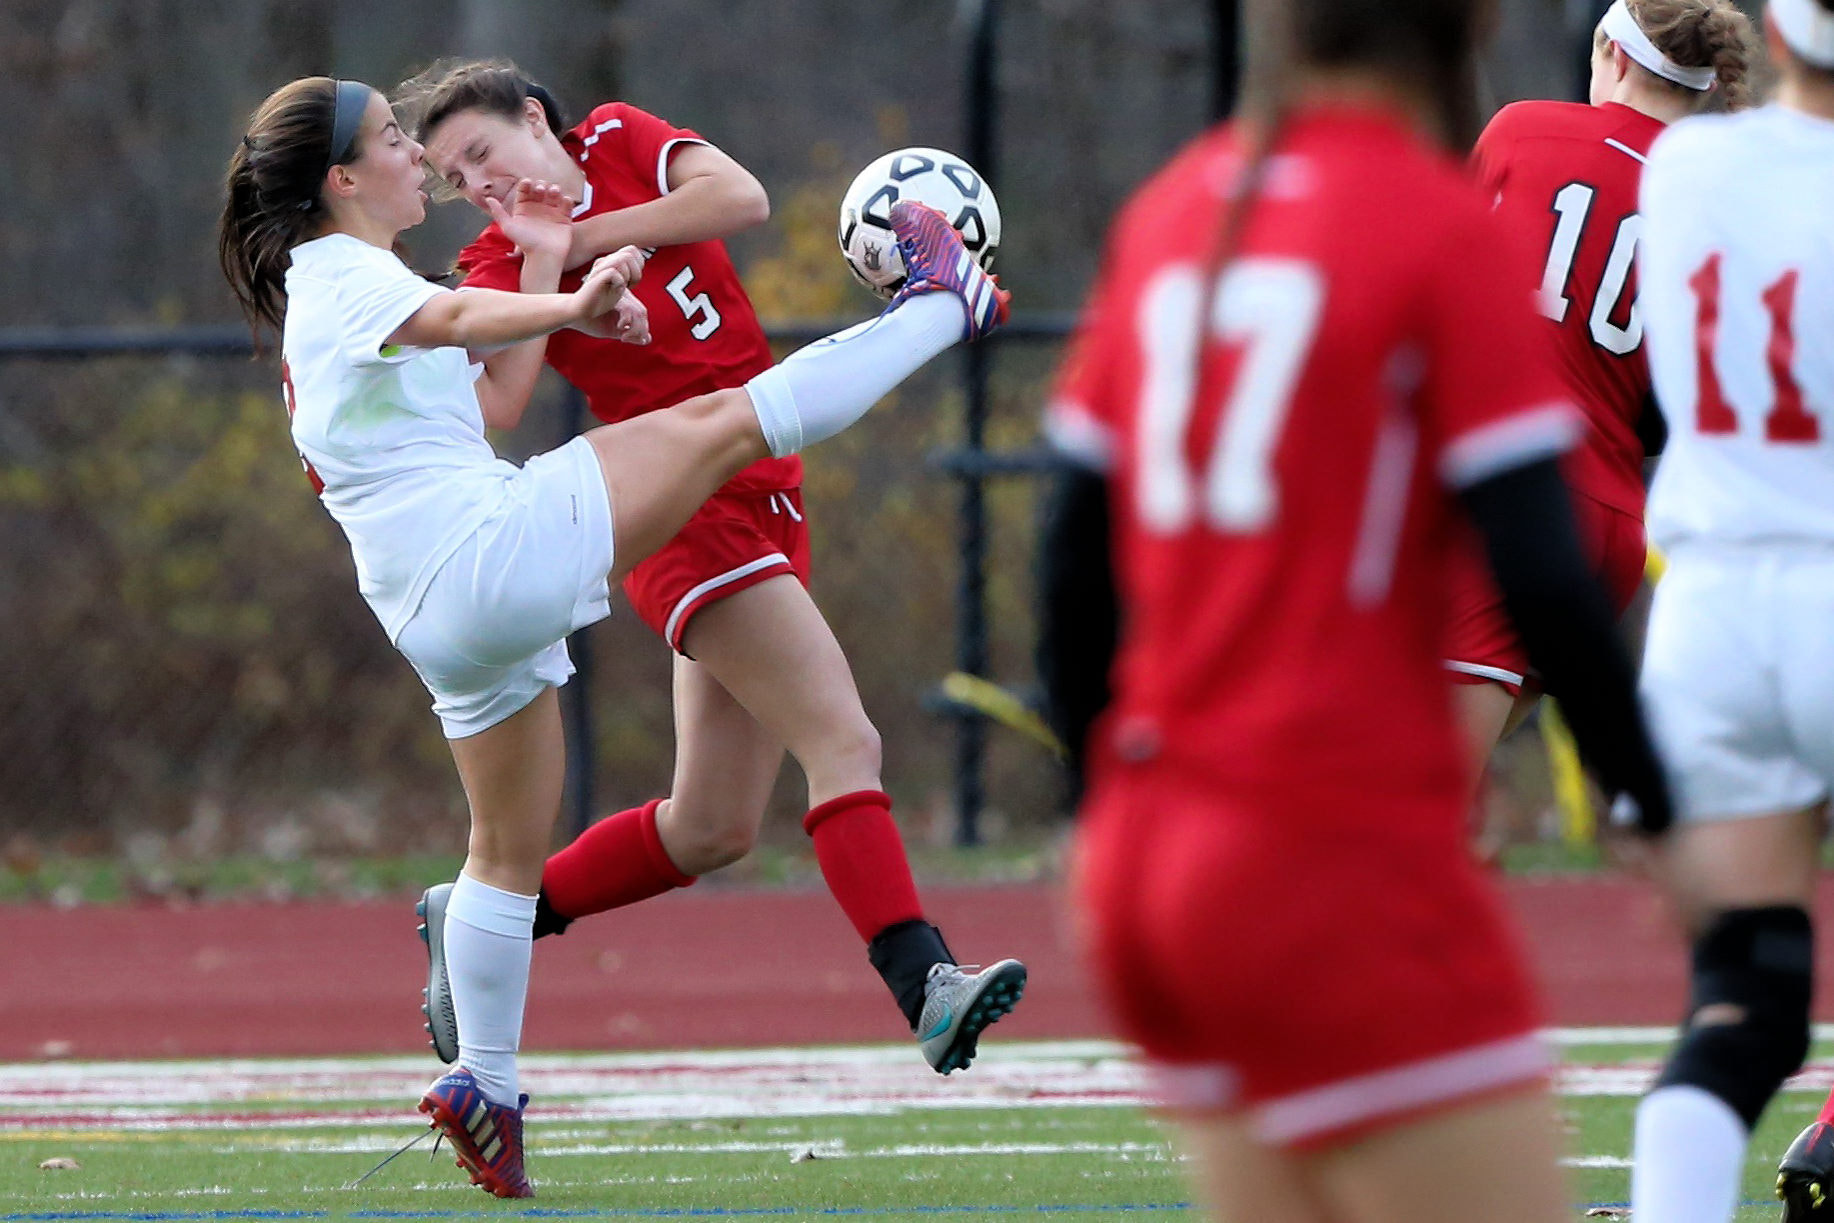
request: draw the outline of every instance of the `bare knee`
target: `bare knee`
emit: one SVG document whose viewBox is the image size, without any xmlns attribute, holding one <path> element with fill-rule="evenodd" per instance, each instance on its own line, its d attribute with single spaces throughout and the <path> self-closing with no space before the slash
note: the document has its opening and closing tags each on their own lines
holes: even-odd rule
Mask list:
<svg viewBox="0 0 1834 1223">
<path fill-rule="evenodd" d="M 812 794 L 836 795 L 856 790 L 877 789 L 881 785 L 882 743 L 879 733 L 869 720 L 862 716 L 832 729 L 796 753 L 807 777 Z"/>
<path fill-rule="evenodd" d="M 710 813 L 698 812 L 671 802 L 658 812 L 657 829 L 665 851 L 676 867 L 685 874 L 698 876 L 727 866 L 747 856 L 755 846 L 759 831 L 758 820 L 721 818 Z"/>
</svg>

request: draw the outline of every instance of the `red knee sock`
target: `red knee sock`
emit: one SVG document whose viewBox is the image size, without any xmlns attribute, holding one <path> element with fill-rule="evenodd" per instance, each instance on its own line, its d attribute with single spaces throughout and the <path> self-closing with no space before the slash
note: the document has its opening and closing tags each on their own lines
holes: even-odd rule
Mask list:
<svg viewBox="0 0 1834 1223">
<path fill-rule="evenodd" d="M 860 791 L 836 797 L 809 810 L 802 825 L 812 839 L 817 860 L 829 889 L 864 941 L 897 923 L 921 919 L 923 915 L 898 828 L 890 816 L 890 798 L 880 791 Z"/>
<path fill-rule="evenodd" d="M 553 911 L 570 920 L 624 906 L 694 882 L 694 877 L 682 873 L 667 856 L 655 824 L 660 798 L 638 808 L 618 812 L 592 825 L 572 843 L 546 860 L 541 889 Z"/>
<path fill-rule="evenodd" d="M 1832 1092 L 1823 1106 L 1817 1120 L 1826 1124 L 1834 1125 L 1834 1092 Z"/>
</svg>

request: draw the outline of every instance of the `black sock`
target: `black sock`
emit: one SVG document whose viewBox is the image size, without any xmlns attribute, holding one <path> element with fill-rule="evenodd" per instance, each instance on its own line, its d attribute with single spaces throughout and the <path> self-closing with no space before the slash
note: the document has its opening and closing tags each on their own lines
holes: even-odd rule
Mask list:
<svg viewBox="0 0 1834 1223">
<path fill-rule="evenodd" d="M 918 919 L 894 924 L 879 932 L 870 942 L 868 948 L 869 959 L 892 993 L 912 1030 L 916 1030 L 923 1006 L 925 981 L 932 966 L 939 962 L 956 963 L 937 928 L 925 921 Z"/>
<path fill-rule="evenodd" d="M 544 888 L 538 893 L 536 911 L 533 928 L 533 937 L 537 938 L 564 933 L 574 919 L 562 915 L 553 909 Z"/>
</svg>

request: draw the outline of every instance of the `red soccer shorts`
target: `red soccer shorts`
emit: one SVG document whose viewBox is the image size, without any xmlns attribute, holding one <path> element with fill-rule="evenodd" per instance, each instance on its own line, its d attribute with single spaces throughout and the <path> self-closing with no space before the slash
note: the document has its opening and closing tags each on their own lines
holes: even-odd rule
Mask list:
<svg viewBox="0 0 1834 1223">
<path fill-rule="evenodd" d="M 1449 621 L 1444 658 L 1451 680 L 1460 683 L 1496 682 L 1517 696 L 1529 671 L 1527 656 L 1482 556 L 1481 543 L 1473 540 L 1473 546 L 1461 550 L 1452 582 Z M 1641 519 L 1575 492 L 1573 502 L 1579 533 L 1592 561 L 1594 574 L 1606 590 L 1615 614 L 1622 615 L 1636 594 L 1646 569 L 1647 543 Z"/>
<path fill-rule="evenodd" d="M 679 652 L 691 618 L 703 608 L 775 576 L 792 573 L 807 586 L 811 569 L 809 536 L 799 488 L 773 492 L 717 492 L 668 544 L 637 565 L 625 579 L 624 589 L 639 617 Z"/>
<path fill-rule="evenodd" d="M 1124 1036 L 1144 1049 L 1160 1099 L 1175 1111 L 1236 1114 L 1265 1143 L 1296 1147 L 1328 1145 L 1433 1111 L 1539 1083 L 1550 1062 L 1535 1031 L 1539 1017 L 1525 959 L 1498 897 L 1467 851 L 1462 792 L 1421 799 L 1385 796 L 1377 783 L 1362 795 L 1302 796 L 1296 787 L 1224 794 L 1129 777 L 1099 788 L 1085 810 L 1076 852 L 1076 890 L 1099 987 Z"/>
</svg>

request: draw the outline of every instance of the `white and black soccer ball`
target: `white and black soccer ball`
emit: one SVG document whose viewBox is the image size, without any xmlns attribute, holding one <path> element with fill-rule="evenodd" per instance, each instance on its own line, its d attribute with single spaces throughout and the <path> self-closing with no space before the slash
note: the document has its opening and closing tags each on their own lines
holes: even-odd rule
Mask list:
<svg viewBox="0 0 1834 1223">
<path fill-rule="evenodd" d="M 962 237 L 963 244 L 985 270 L 990 270 L 1001 239 L 1001 217 L 995 196 L 981 175 L 961 157 L 935 148 L 915 147 L 890 152 L 871 163 L 855 177 L 842 199 L 838 236 L 842 251 L 855 278 L 879 296 L 890 299 L 905 282 L 905 269 L 889 217 L 891 206 L 901 200 L 916 200 L 940 211 Z"/>
</svg>

